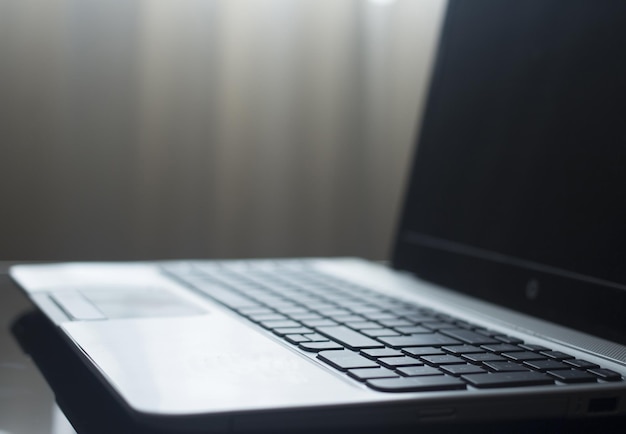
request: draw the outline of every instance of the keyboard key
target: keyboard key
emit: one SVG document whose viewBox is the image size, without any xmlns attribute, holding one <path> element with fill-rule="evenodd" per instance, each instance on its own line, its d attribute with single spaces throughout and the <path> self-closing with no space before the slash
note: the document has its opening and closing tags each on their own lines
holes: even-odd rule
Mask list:
<svg viewBox="0 0 626 434">
<path fill-rule="evenodd" d="M 502 362 L 500 361 L 494 361 L 492 362 L 485 362 L 484 364 L 487 368 L 496 372 L 507 372 L 526 371 L 530 371 L 530 369 L 518 363 L 507 361 Z"/>
<path fill-rule="evenodd" d="M 394 315 L 390 313 L 382 311 L 377 311 L 379 312 L 359 313 L 367 319 L 374 321 L 383 320 L 389 320 L 396 319 L 398 318 Z"/>
<path fill-rule="evenodd" d="M 432 333 L 432 331 L 424 327 L 420 326 L 405 326 L 401 327 L 394 327 L 396 331 L 397 331 L 403 334 L 415 334 L 428 333 L 428 334 Z"/>
<path fill-rule="evenodd" d="M 400 333 L 388 328 L 382 328 L 378 329 L 369 329 L 361 330 L 360 332 L 370 337 L 377 337 L 396 336 L 400 336 Z"/>
<path fill-rule="evenodd" d="M 423 322 L 421 325 L 430 329 L 431 330 L 435 331 L 449 329 L 458 329 L 458 325 L 451 323 L 442 321 L 432 320 L 434 321 L 427 322 Z"/>
<path fill-rule="evenodd" d="M 302 321 L 307 320 L 305 321 L 320 320 L 324 318 L 319 315 L 319 314 L 307 312 L 308 313 L 291 313 L 290 312 L 289 317 L 295 320 Z"/>
<path fill-rule="evenodd" d="M 462 343 L 453 338 L 439 334 L 435 333 L 431 334 L 422 334 L 405 336 L 391 337 L 381 337 L 379 340 L 392 347 L 397 348 L 420 346 L 438 346 L 459 344 Z"/>
<path fill-rule="evenodd" d="M 351 349 L 359 349 L 383 347 L 382 344 L 356 331 L 344 326 L 336 326 L 334 327 L 317 327 L 316 330 L 320 333 L 342 344 Z"/>
<path fill-rule="evenodd" d="M 498 344 L 482 345 L 482 348 L 487 351 L 496 353 L 511 352 L 518 352 L 523 351 L 525 350 L 517 346 L 509 344 L 500 343 Z"/>
<path fill-rule="evenodd" d="M 271 320 L 267 321 L 263 321 L 259 323 L 264 327 L 269 329 L 280 328 L 291 328 L 300 327 L 301 325 L 300 323 L 290 320 Z"/>
<path fill-rule="evenodd" d="M 282 321 L 287 320 L 289 319 L 285 316 L 280 314 L 274 313 L 265 313 L 261 314 L 254 314 L 248 315 L 248 318 L 255 322 L 272 321 Z"/>
<path fill-rule="evenodd" d="M 421 376 L 440 375 L 444 375 L 441 371 L 433 367 L 427 366 L 416 366 L 412 367 L 400 367 L 396 370 L 405 376 Z"/>
<path fill-rule="evenodd" d="M 557 370 L 553 371 L 548 371 L 547 373 L 555 378 L 560 381 L 566 383 L 575 383 L 596 382 L 597 380 L 596 376 L 588 372 L 579 370 Z"/>
<path fill-rule="evenodd" d="M 372 368 L 350 369 L 348 371 L 348 375 L 360 381 L 364 381 L 369 379 L 384 378 L 392 378 L 399 377 L 399 375 L 393 371 L 386 368 L 381 367 L 379 368 Z"/>
<path fill-rule="evenodd" d="M 476 346 L 464 344 L 465 345 L 448 346 L 442 347 L 442 351 L 443 350 L 449 353 L 457 355 L 477 353 L 484 353 L 484 350 Z"/>
<path fill-rule="evenodd" d="M 408 347 L 410 348 L 405 348 L 401 351 L 406 354 L 414 356 L 433 355 L 442 355 L 446 354 L 442 349 L 434 347 Z"/>
<path fill-rule="evenodd" d="M 525 372 L 505 372 L 482 374 L 475 374 L 465 375 L 461 377 L 473 386 L 480 388 L 514 387 L 553 384 L 554 380 L 546 374 L 530 371 Z"/>
<path fill-rule="evenodd" d="M 527 361 L 523 364 L 535 370 L 544 371 L 548 371 L 564 369 L 571 369 L 571 366 L 557 360 L 545 360 Z"/>
<path fill-rule="evenodd" d="M 502 356 L 515 361 L 519 361 L 538 360 L 546 359 L 546 356 L 536 353 L 527 351 L 525 352 L 503 353 Z"/>
<path fill-rule="evenodd" d="M 589 370 L 589 372 L 601 379 L 607 381 L 618 381 L 622 380 L 622 378 L 620 374 L 608 369 L 599 368 L 595 369 Z"/>
<path fill-rule="evenodd" d="M 448 329 L 440 331 L 444 334 L 451 337 L 459 340 L 467 344 L 473 345 L 477 345 L 492 344 L 499 343 L 499 341 L 491 337 L 480 334 L 470 330 L 462 329 Z"/>
<path fill-rule="evenodd" d="M 518 346 L 526 350 L 535 352 L 546 351 L 550 351 L 550 349 L 546 347 L 540 345 L 528 344 L 522 344 Z"/>
<path fill-rule="evenodd" d="M 302 335 L 298 334 L 289 334 L 284 336 L 287 341 L 293 344 L 297 344 L 302 342 L 306 342 L 310 341 L 308 338 Z"/>
<path fill-rule="evenodd" d="M 360 322 L 364 321 L 364 318 L 360 316 L 356 315 L 342 315 L 338 316 L 330 316 L 331 319 L 339 323 L 346 324 L 357 322 L 357 323 Z"/>
<path fill-rule="evenodd" d="M 284 328 L 276 328 L 272 329 L 272 332 L 277 335 L 281 336 L 291 334 L 303 334 L 312 333 L 313 331 L 314 330 L 303 327 L 286 327 Z"/>
<path fill-rule="evenodd" d="M 420 361 L 411 357 L 405 356 L 401 356 L 399 357 L 394 357 L 382 358 L 378 360 L 379 363 L 392 369 L 396 367 L 407 366 L 420 366 L 424 364 Z"/>
<path fill-rule="evenodd" d="M 523 344 L 523 340 L 513 337 L 502 335 L 498 336 L 494 336 L 494 338 L 501 342 L 506 343 L 517 345 L 519 344 Z"/>
<path fill-rule="evenodd" d="M 317 358 L 340 370 L 344 371 L 349 369 L 362 368 L 378 368 L 379 366 L 376 362 L 351 351 L 344 350 L 340 351 L 323 351 L 317 354 Z"/>
<path fill-rule="evenodd" d="M 465 360 L 453 355 L 430 355 L 426 356 L 421 356 L 420 359 L 429 364 L 437 366 L 441 365 L 460 364 L 466 364 Z"/>
<path fill-rule="evenodd" d="M 328 338 L 320 334 L 316 333 L 308 333 L 310 334 L 306 334 L 302 335 L 305 337 L 310 341 L 317 342 L 324 341 L 328 341 Z"/>
<path fill-rule="evenodd" d="M 404 319 L 396 318 L 395 319 L 385 320 L 384 319 L 377 321 L 381 324 L 386 327 L 396 327 L 409 326 L 413 326 L 413 323 Z"/>
<path fill-rule="evenodd" d="M 357 322 L 346 324 L 351 328 L 357 330 L 373 329 L 377 329 L 381 327 L 380 324 L 374 322 L 368 321 L 364 321 L 362 322 Z"/>
<path fill-rule="evenodd" d="M 475 365 L 469 364 L 465 364 L 463 365 L 446 365 L 441 367 L 440 369 L 445 372 L 451 375 L 457 376 L 461 375 L 483 373 L 488 373 L 485 369 Z"/>
<path fill-rule="evenodd" d="M 302 350 L 310 352 L 317 352 L 327 350 L 339 350 L 343 349 L 343 346 L 334 342 L 328 341 L 326 342 L 303 342 L 298 345 Z"/>
<path fill-rule="evenodd" d="M 335 326 L 339 325 L 336 322 L 329 319 L 313 319 L 311 320 L 303 320 L 301 321 L 305 326 L 313 328 L 317 327 L 328 326 Z"/>
<path fill-rule="evenodd" d="M 413 392 L 428 391 L 447 390 L 466 389 L 466 384 L 455 377 L 440 375 L 438 376 L 407 377 L 384 379 L 368 380 L 365 384 L 376 390 L 387 392 Z"/>
<path fill-rule="evenodd" d="M 588 369 L 599 368 L 599 365 L 596 364 L 585 360 L 579 359 L 567 359 L 569 360 L 564 360 L 565 363 L 572 366 L 583 369 Z"/>
<path fill-rule="evenodd" d="M 479 363 L 491 361 L 507 361 L 504 357 L 494 353 L 478 353 L 474 354 L 467 354 L 463 355 L 464 359 L 473 363 Z"/>
<path fill-rule="evenodd" d="M 388 348 L 381 348 L 379 349 L 365 349 L 360 351 L 361 354 L 365 356 L 370 358 L 393 357 L 397 357 L 403 355 L 401 351 Z"/>
<path fill-rule="evenodd" d="M 541 354 L 548 357 L 552 359 L 561 360 L 569 359 L 573 359 L 574 357 L 568 354 L 558 351 L 542 351 Z"/>
</svg>

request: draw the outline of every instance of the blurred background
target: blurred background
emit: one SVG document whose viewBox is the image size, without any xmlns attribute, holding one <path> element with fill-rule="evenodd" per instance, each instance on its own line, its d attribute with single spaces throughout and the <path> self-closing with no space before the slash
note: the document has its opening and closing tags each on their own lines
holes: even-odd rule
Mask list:
<svg viewBox="0 0 626 434">
<path fill-rule="evenodd" d="M 0 0 L 0 259 L 106 260 L 129 259 L 356 255 L 372 259 L 387 259 L 431 67 L 445 0 Z"/>
</svg>

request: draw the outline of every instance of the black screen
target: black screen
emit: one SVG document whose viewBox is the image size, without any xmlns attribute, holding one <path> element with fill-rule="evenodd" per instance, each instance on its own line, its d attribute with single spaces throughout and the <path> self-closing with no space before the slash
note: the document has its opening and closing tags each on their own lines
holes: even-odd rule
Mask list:
<svg viewBox="0 0 626 434">
<path fill-rule="evenodd" d="M 602 315 L 618 321 L 604 324 L 586 311 L 591 307 L 597 311 L 613 299 L 610 309 L 626 300 L 626 2 L 550 1 L 450 1 L 441 41 L 394 258 L 395 265 L 438 281 L 551 319 L 585 328 L 590 318 L 595 329 L 605 331 L 623 327 L 622 314 Z M 542 296 L 531 302 L 522 290 L 532 281 L 543 284 Z M 587 303 L 582 291 L 605 291 L 599 297 L 603 302 Z M 569 307 L 582 302 L 579 313 Z"/>
</svg>

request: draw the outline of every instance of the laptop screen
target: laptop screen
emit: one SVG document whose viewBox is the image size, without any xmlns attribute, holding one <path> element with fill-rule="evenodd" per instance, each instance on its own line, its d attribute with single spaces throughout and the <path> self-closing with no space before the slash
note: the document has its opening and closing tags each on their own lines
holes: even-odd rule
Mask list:
<svg viewBox="0 0 626 434">
<path fill-rule="evenodd" d="M 621 1 L 605 2 L 538 0 L 459 1 L 450 2 L 441 40 L 394 255 L 394 266 L 460 290 L 614 340 L 626 342 L 626 161 L 626 3 Z"/>
</svg>

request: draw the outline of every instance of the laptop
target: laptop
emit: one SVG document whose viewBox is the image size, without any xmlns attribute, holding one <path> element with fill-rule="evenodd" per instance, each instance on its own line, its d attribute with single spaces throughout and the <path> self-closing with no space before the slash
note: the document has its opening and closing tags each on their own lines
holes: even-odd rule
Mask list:
<svg viewBox="0 0 626 434">
<path fill-rule="evenodd" d="M 143 425 L 179 431 L 227 432 L 395 426 L 444 421 L 593 417 L 626 414 L 626 226 L 626 132 L 626 25 L 625 2 L 451 0 L 448 7 L 390 264 L 382 264 L 354 258 L 307 258 L 14 265 L 10 274 L 94 375 L 131 417 Z"/>
</svg>

